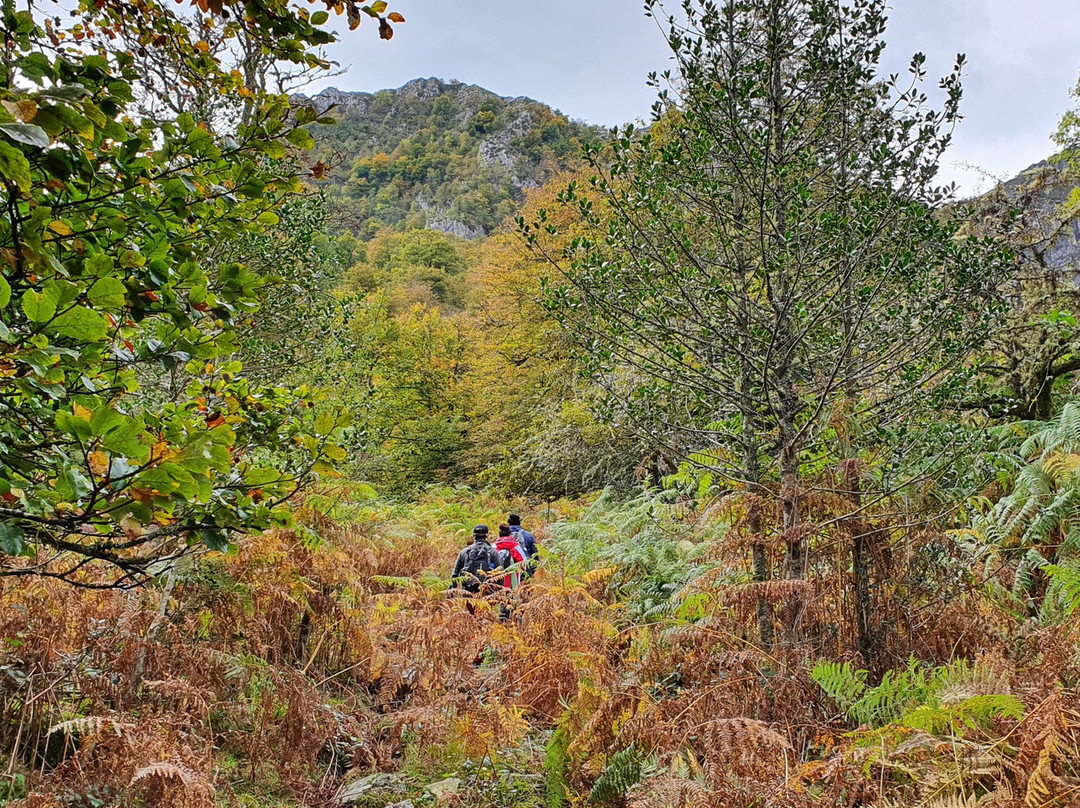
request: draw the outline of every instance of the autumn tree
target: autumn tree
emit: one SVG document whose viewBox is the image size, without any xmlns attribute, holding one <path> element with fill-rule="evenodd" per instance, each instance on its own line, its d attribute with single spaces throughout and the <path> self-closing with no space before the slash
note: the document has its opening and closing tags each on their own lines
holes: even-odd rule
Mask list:
<svg viewBox="0 0 1080 808">
<path fill-rule="evenodd" d="M 277 226 L 281 207 L 302 192 L 303 167 L 292 153 L 311 144 L 310 126 L 327 121 L 313 108 L 290 109 L 285 97 L 253 88 L 207 55 L 208 45 L 189 31 L 190 19 L 153 3 L 87 2 L 66 22 L 46 16 L 36 4 L 2 3 L 3 71 L 0 81 L 0 175 L 6 196 L 0 226 L 0 339 L 5 343 L 0 365 L 0 547 L 4 575 L 48 574 L 92 586 L 134 584 L 193 547 L 224 548 L 235 531 L 289 523 L 286 500 L 339 457 L 345 419 L 310 389 L 262 386 L 249 380 L 234 357 L 240 325 L 259 305 L 266 279 L 239 254 L 221 250 Z M 317 67 L 322 63 L 310 50 L 331 40 L 327 11 L 311 12 L 284 0 L 261 4 L 198 0 L 199 11 L 222 25 L 226 37 L 250 36 L 278 60 Z M 149 115 L 140 99 L 153 90 L 137 61 L 152 50 L 186 71 L 181 82 L 224 97 L 243 90 L 243 116 L 211 126 L 194 107 L 171 116 Z M 328 3 L 357 21 L 364 12 L 352 4 Z M 183 379 L 169 388 L 155 383 L 170 373 Z M 382 1 L 367 8 L 377 18 L 386 10 Z M 102 45 L 107 40 L 128 42 L 130 50 Z"/>
<path fill-rule="evenodd" d="M 610 408 L 649 429 L 678 456 L 689 457 L 754 498 L 767 497 L 775 479 L 782 508 L 783 578 L 799 581 L 808 573 L 808 538 L 817 528 L 804 517 L 808 469 L 897 446 L 927 404 L 966 382 L 959 360 L 985 338 L 998 265 L 935 213 L 951 191 L 934 184 L 937 168 L 959 114 L 961 58 L 941 84 L 945 102 L 940 110 L 928 105 L 922 55 L 912 59 L 908 80 L 879 76 L 886 8 L 880 0 L 732 0 L 718 4 L 688 0 L 668 22 L 676 73 L 652 78 L 661 89 L 648 131 L 621 130 L 609 148 L 588 150 L 595 174 L 586 194 L 573 182 L 562 196 L 592 225 L 592 232 L 572 240 L 550 291 L 550 306 L 576 337 L 581 356 L 610 394 Z M 773 572 L 764 522 L 757 520 L 752 548 L 754 578 L 762 588 Z M 530 242 L 541 250 L 552 229 L 544 214 L 519 224 Z M 762 643 L 772 642 L 772 608 L 763 596 L 757 604 Z M 795 595 L 784 612 L 790 636 L 796 636 L 802 605 Z M 853 536 L 854 566 L 867 572 L 865 534 Z M 852 477 L 844 494 L 857 513 L 861 493 Z M 868 616 L 871 592 L 864 577 L 857 608 Z M 859 644 L 869 654 L 868 625 Z"/>
<path fill-rule="evenodd" d="M 625 423 L 608 423 L 596 417 L 593 405 L 599 404 L 603 390 L 579 374 L 571 355 L 572 341 L 544 308 L 542 283 L 553 271 L 543 257 L 527 249 L 515 232 L 501 232 L 486 240 L 480 261 L 467 273 L 469 302 L 462 330 L 470 346 L 469 372 L 466 379 L 468 416 L 466 464 L 469 472 L 486 485 L 525 494 L 559 497 L 608 487 L 627 488 L 635 482 L 634 472 L 650 449 Z M 530 218 L 557 203 L 557 195 L 573 175 L 567 172 L 528 194 L 521 215 Z M 581 226 L 575 209 L 553 208 L 550 216 L 558 217 L 559 239 L 568 244 Z"/>
</svg>

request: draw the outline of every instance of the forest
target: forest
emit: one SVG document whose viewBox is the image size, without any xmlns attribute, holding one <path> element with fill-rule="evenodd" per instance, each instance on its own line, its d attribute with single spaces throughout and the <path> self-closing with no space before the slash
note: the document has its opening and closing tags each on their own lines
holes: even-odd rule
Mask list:
<svg viewBox="0 0 1080 808">
<path fill-rule="evenodd" d="M 966 57 L 938 78 L 920 52 L 896 75 L 882 67 L 890 12 L 885 0 L 646 0 L 670 48 L 670 70 L 644 77 L 656 95 L 649 119 L 607 130 L 574 120 L 541 102 L 434 77 L 371 94 L 316 88 L 337 70 L 325 49 L 340 37 L 366 49 L 409 48 L 406 14 L 388 0 L 0 1 L 0 183 L 0 806 L 7 808 L 438 808 L 1067 808 L 1080 802 L 1080 84 L 1051 136 L 1055 154 L 974 197 L 940 179 L 964 110 Z M 537 540 L 538 555 L 454 578 L 455 564 L 515 513 Z"/>
</svg>

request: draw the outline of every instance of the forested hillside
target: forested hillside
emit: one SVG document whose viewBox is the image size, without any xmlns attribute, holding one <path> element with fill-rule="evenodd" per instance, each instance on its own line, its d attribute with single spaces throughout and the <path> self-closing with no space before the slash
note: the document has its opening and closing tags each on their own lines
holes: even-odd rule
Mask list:
<svg viewBox="0 0 1080 808">
<path fill-rule="evenodd" d="M 339 29 L 362 47 L 409 47 L 404 16 L 389 3 L 198 0 L 189 5 L 95 0 L 56 18 L 52 6 L 1 0 L 5 69 L 0 75 L 0 740 L 2 808 L 900 808 L 1072 808 L 1080 804 L 1080 110 L 1064 109 L 1049 159 L 977 199 L 963 200 L 937 179 L 963 110 L 963 56 L 930 94 L 921 53 L 904 76 L 885 76 L 879 64 L 888 34 L 885 0 L 688 0 L 673 19 L 653 0 L 645 7 L 666 29 L 673 74 L 648 78 L 659 94 L 649 122 L 599 133 L 534 102 L 434 78 L 375 93 L 297 93 L 333 68 L 321 51 Z"/>
<path fill-rule="evenodd" d="M 570 120 L 545 105 L 526 98 L 505 99 L 480 87 L 432 78 L 414 80 L 397 89 L 370 94 L 325 90 L 310 101 L 323 110 L 333 105 L 338 124 L 318 137 L 314 157 L 332 167 L 327 194 L 333 205 L 332 226 L 368 239 L 384 226 L 399 230 L 427 227 L 472 240 L 490 233 L 517 210 L 526 190 L 539 187 L 555 173 L 580 160 L 581 146 L 600 135 L 598 130 Z"/>
</svg>

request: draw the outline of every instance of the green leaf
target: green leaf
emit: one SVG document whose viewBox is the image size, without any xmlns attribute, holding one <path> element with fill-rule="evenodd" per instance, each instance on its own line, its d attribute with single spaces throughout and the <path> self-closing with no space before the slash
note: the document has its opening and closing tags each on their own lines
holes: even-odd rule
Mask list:
<svg viewBox="0 0 1080 808">
<path fill-rule="evenodd" d="M 256 145 L 258 149 L 268 156 L 274 159 L 283 159 L 286 155 L 286 148 L 284 144 L 276 140 L 267 140 Z"/>
<path fill-rule="evenodd" d="M 87 307 L 78 306 L 61 314 L 52 324 L 52 328 L 60 335 L 87 342 L 97 342 L 103 340 L 108 333 L 109 324 L 105 316 Z"/>
<path fill-rule="evenodd" d="M 0 524 L 0 551 L 10 556 L 18 556 L 22 554 L 24 549 L 24 531 L 18 525 L 8 522 L 4 522 Z"/>
<path fill-rule="evenodd" d="M 22 124 L 9 123 L 0 125 L 0 132 L 17 142 L 43 149 L 48 148 L 50 144 L 50 139 L 47 133 L 39 126 L 31 124 Z"/>
<path fill-rule="evenodd" d="M 90 422 L 64 410 L 58 410 L 55 417 L 57 428 L 64 432 L 75 436 L 84 441 L 88 440 L 93 436 L 93 432 Z"/>
<path fill-rule="evenodd" d="M 46 284 L 40 292 L 32 289 L 27 291 L 23 296 L 21 303 L 22 310 L 31 322 L 40 323 L 48 322 L 56 315 L 57 305 L 60 298 L 60 289 L 55 285 Z"/>
<path fill-rule="evenodd" d="M 63 502 L 76 502 L 82 499 L 91 491 L 93 487 L 89 480 L 79 470 L 68 467 L 56 478 L 55 491 Z"/>
<path fill-rule="evenodd" d="M 229 548 L 229 543 L 227 537 L 223 532 L 216 530 L 202 530 L 197 533 L 198 538 L 208 549 L 218 552 L 226 552 Z"/>
<path fill-rule="evenodd" d="M 311 15 L 310 23 L 314 26 L 320 26 L 326 23 L 330 17 L 327 11 L 318 11 Z"/>
<path fill-rule="evenodd" d="M 9 284 L 3 276 L 0 276 L 0 308 L 5 308 L 9 305 L 11 297 L 11 289 Z"/>
<path fill-rule="evenodd" d="M 0 176 L 14 183 L 19 189 L 25 193 L 29 192 L 31 186 L 30 165 L 24 154 L 18 149 L 4 141 L 0 141 Z"/>
<path fill-rule="evenodd" d="M 88 292 L 89 302 L 95 307 L 115 309 L 120 308 L 124 305 L 126 297 L 126 288 L 121 281 L 113 277 L 102 277 L 91 286 Z"/>
<path fill-rule="evenodd" d="M 314 144 L 314 138 L 308 130 L 301 128 L 297 128 L 288 133 L 287 138 L 290 143 L 299 148 L 307 150 L 313 148 Z"/>
<path fill-rule="evenodd" d="M 332 432 L 336 424 L 334 417 L 328 412 L 324 411 L 319 413 L 315 420 L 314 427 L 316 433 L 321 436 L 327 436 Z"/>
<path fill-rule="evenodd" d="M 387 10 L 388 4 L 385 0 L 377 0 L 371 4 L 372 11 L 373 11 L 377 14 L 381 14 Z"/>
</svg>

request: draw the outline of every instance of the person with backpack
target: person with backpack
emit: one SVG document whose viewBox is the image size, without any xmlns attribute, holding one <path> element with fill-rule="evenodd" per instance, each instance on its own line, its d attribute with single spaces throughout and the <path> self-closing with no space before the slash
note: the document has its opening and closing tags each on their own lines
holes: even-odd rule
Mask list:
<svg viewBox="0 0 1080 808">
<path fill-rule="evenodd" d="M 488 573 L 499 565 L 498 552 L 488 542 L 489 528 L 483 524 L 478 524 L 473 530 L 473 540 L 471 544 L 460 552 L 452 575 L 454 579 L 462 579 L 461 586 L 467 591 L 474 594 L 479 593 L 481 585 L 486 578 Z"/>
<path fill-rule="evenodd" d="M 499 537 L 495 546 L 498 554 L 499 567 L 506 571 L 516 564 L 521 564 L 526 561 L 527 557 L 523 549 L 512 535 L 510 526 L 506 524 L 499 524 Z M 507 574 L 504 578 L 503 586 L 507 589 L 516 589 L 520 582 L 521 576 L 521 568 Z"/>
<path fill-rule="evenodd" d="M 512 536 L 523 550 L 528 562 L 523 574 L 528 577 L 535 570 L 538 548 L 533 534 L 522 527 L 520 515 L 514 513 L 510 513 L 507 520 Z"/>
</svg>

